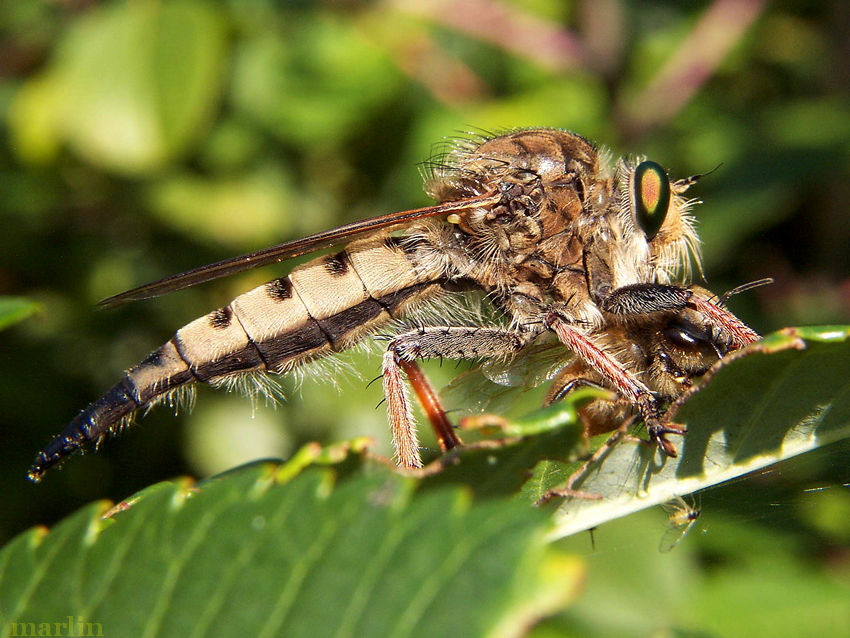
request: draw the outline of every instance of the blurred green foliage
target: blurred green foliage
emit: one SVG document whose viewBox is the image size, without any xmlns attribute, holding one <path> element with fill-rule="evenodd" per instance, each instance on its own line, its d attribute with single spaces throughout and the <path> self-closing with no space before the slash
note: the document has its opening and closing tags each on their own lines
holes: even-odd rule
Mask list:
<svg viewBox="0 0 850 638">
<path fill-rule="evenodd" d="M 539 126 L 568 127 L 621 153 L 645 153 L 681 177 L 719 168 L 695 187 L 708 286 L 717 292 L 769 275 L 778 283 L 732 300 L 733 309 L 761 332 L 793 324 L 847 322 L 850 315 L 850 179 L 850 77 L 846 2 L 728 0 L 694 3 L 601 1 L 299 2 L 193 0 L 116 2 L 30 0 L 0 4 L 0 251 L 0 295 L 24 296 L 43 305 L 43 313 L 0 333 L 2 539 L 36 523 L 49 523 L 99 496 L 117 500 L 153 482 L 182 473 L 205 475 L 263 455 L 286 455 L 302 441 L 372 434 L 386 451 L 387 435 L 377 386 L 343 377 L 341 396 L 322 384 L 306 383 L 299 396 L 272 412 L 260 405 L 248 436 L 238 421 L 249 422 L 253 409 L 247 401 L 203 390 L 193 416 L 156 410 L 130 433 L 32 487 L 23 477 L 34 453 L 80 409 L 114 383 L 121 371 L 169 338 L 176 328 L 288 268 L 271 268 L 109 312 L 93 312 L 97 299 L 161 276 L 370 215 L 424 205 L 416 163 L 428 158 L 432 144 L 464 131 Z M 685 569 L 694 599 L 722 602 L 755 592 L 782 577 L 785 609 L 800 582 L 800 600 L 817 607 L 820 589 L 849 582 L 846 503 L 849 452 L 845 445 L 757 479 L 758 489 L 729 487 L 713 506 L 727 519 L 724 535 L 707 534 Z M 763 571 L 763 555 L 745 568 L 748 553 L 783 553 L 785 570 Z M 612 574 L 587 600 L 609 591 L 611 605 L 627 596 Z M 690 627 L 725 629 L 700 617 L 700 609 L 672 615 Z M 366 379 L 378 374 L 378 359 L 355 358 Z M 576 617 L 544 635 L 567 635 L 588 618 Z M 771 502 L 783 502 L 782 518 L 755 518 Z M 199 454 L 196 442 L 216 440 L 216 451 Z M 456 373 L 448 366 L 432 372 L 445 383 Z M 802 489 L 825 488 L 817 501 Z M 768 538 L 752 547 L 741 538 Z M 233 428 L 219 427 L 222 412 Z M 736 523 L 742 511 L 753 520 Z"/>
<path fill-rule="evenodd" d="M 39 304 L 20 297 L 0 297 L 0 330 L 7 328 L 23 320 L 37 312 L 40 308 Z"/>
</svg>

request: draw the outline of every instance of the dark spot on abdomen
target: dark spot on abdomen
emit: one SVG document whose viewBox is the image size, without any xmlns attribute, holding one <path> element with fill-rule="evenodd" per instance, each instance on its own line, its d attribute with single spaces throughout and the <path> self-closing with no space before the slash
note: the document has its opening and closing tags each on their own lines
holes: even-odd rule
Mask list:
<svg viewBox="0 0 850 638">
<path fill-rule="evenodd" d="M 347 257 L 344 251 L 335 255 L 330 255 L 324 258 L 324 263 L 325 267 L 330 274 L 335 277 L 340 277 L 348 271 L 349 265 Z"/>
<path fill-rule="evenodd" d="M 140 362 L 137 367 L 148 366 L 152 366 L 156 367 L 160 365 L 162 361 L 163 357 L 161 349 L 159 349 L 151 353 Z"/>
<path fill-rule="evenodd" d="M 273 299 L 277 301 L 284 301 L 290 299 L 292 296 L 292 284 L 288 277 L 283 277 L 269 282 L 265 285 L 267 294 Z"/>
<path fill-rule="evenodd" d="M 229 306 L 227 306 L 217 310 L 210 314 L 209 322 L 211 327 L 215 329 L 224 329 L 230 325 L 232 318 L 232 312 Z"/>
</svg>

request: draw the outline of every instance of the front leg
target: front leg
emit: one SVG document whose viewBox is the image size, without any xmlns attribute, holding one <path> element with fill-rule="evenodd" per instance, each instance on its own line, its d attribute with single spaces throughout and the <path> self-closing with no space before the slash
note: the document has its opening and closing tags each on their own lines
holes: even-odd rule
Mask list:
<svg viewBox="0 0 850 638">
<path fill-rule="evenodd" d="M 665 434 L 685 434 L 685 428 L 675 424 L 662 422 L 656 399 L 645 385 L 630 375 L 617 360 L 596 345 L 591 338 L 574 328 L 565 318 L 554 312 L 546 318 L 546 323 L 555 333 L 560 341 L 611 384 L 625 399 L 637 406 L 644 421 L 651 440 L 656 443 L 667 456 L 677 457 L 675 447 L 666 439 Z"/>
<path fill-rule="evenodd" d="M 691 289 L 679 286 L 653 283 L 643 283 L 624 286 L 610 291 L 598 298 L 599 307 L 605 312 L 622 316 L 674 311 L 690 308 L 701 313 L 709 324 L 718 330 L 724 330 L 731 337 L 732 349 L 737 349 L 755 342 L 759 339 L 759 335 L 726 309 L 722 304 L 695 292 Z"/>
<path fill-rule="evenodd" d="M 515 331 L 495 328 L 446 326 L 424 328 L 408 332 L 391 340 L 383 359 L 383 384 L 397 465 L 406 468 L 416 468 L 422 466 L 416 429 L 410 400 L 402 376 L 406 375 L 435 433 L 441 448 L 444 452 L 461 444 L 432 386 L 418 365 L 416 359 L 440 358 L 457 359 L 469 359 L 510 356 L 529 344 L 540 332 L 531 330 Z"/>
<path fill-rule="evenodd" d="M 679 286 L 650 283 L 642 283 L 624 286 L 610 291 L 598 300 L 601 309 L 608 313 L 618 315 L 630 315 L 682 310 L 687 307 L 693 294 L 691 290 Z"/>
</svg>

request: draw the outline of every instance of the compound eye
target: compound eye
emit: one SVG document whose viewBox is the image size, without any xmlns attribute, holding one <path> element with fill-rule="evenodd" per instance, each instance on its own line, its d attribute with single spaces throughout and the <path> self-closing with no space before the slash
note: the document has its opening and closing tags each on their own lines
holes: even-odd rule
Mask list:
<svg viewBox="0 0 850 638">
<path fill-rule="evenodd" d="M 668 211 L 671 195 L 671 191 L 669 179 L 664 169 L 657 163 L 650 161 L 644 161 L 635 168 L 632 181 L 632 190 L 633 206 L 638 224 L 645 234 L 648 241 L 653 239 L 661 227 Z"/>
<path fill-rule="evenodd" d="M 695 351 L 706 342 L 704 335 L 698 334 L 696 327 L 681 325 L 673 325 L 665 328 L 663 334 L 673 345 L 684 351 Z"/>
</svg>

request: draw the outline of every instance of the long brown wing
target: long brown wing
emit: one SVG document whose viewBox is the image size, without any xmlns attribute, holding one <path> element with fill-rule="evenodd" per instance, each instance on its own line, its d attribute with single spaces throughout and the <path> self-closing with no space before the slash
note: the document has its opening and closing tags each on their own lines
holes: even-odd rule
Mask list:
<svg viewBox="0 0 850 638">
<path fill-rule="evenodd" d="M 250 253 L 202 266 L 149 283 L 102 300 L 97 304 L 102 308 L 110 308 L 124 303 L 158 296 L 247 270 L 274 263 L 353 240 L 372 232 L 402 227 L 421 219 L 447 214 L 455 211 L 494 204 L 500 200 L 500 194 L 488 193 L 483 195 L 423 208 L 397 212 L 360 221 Z"/>
</svg>

